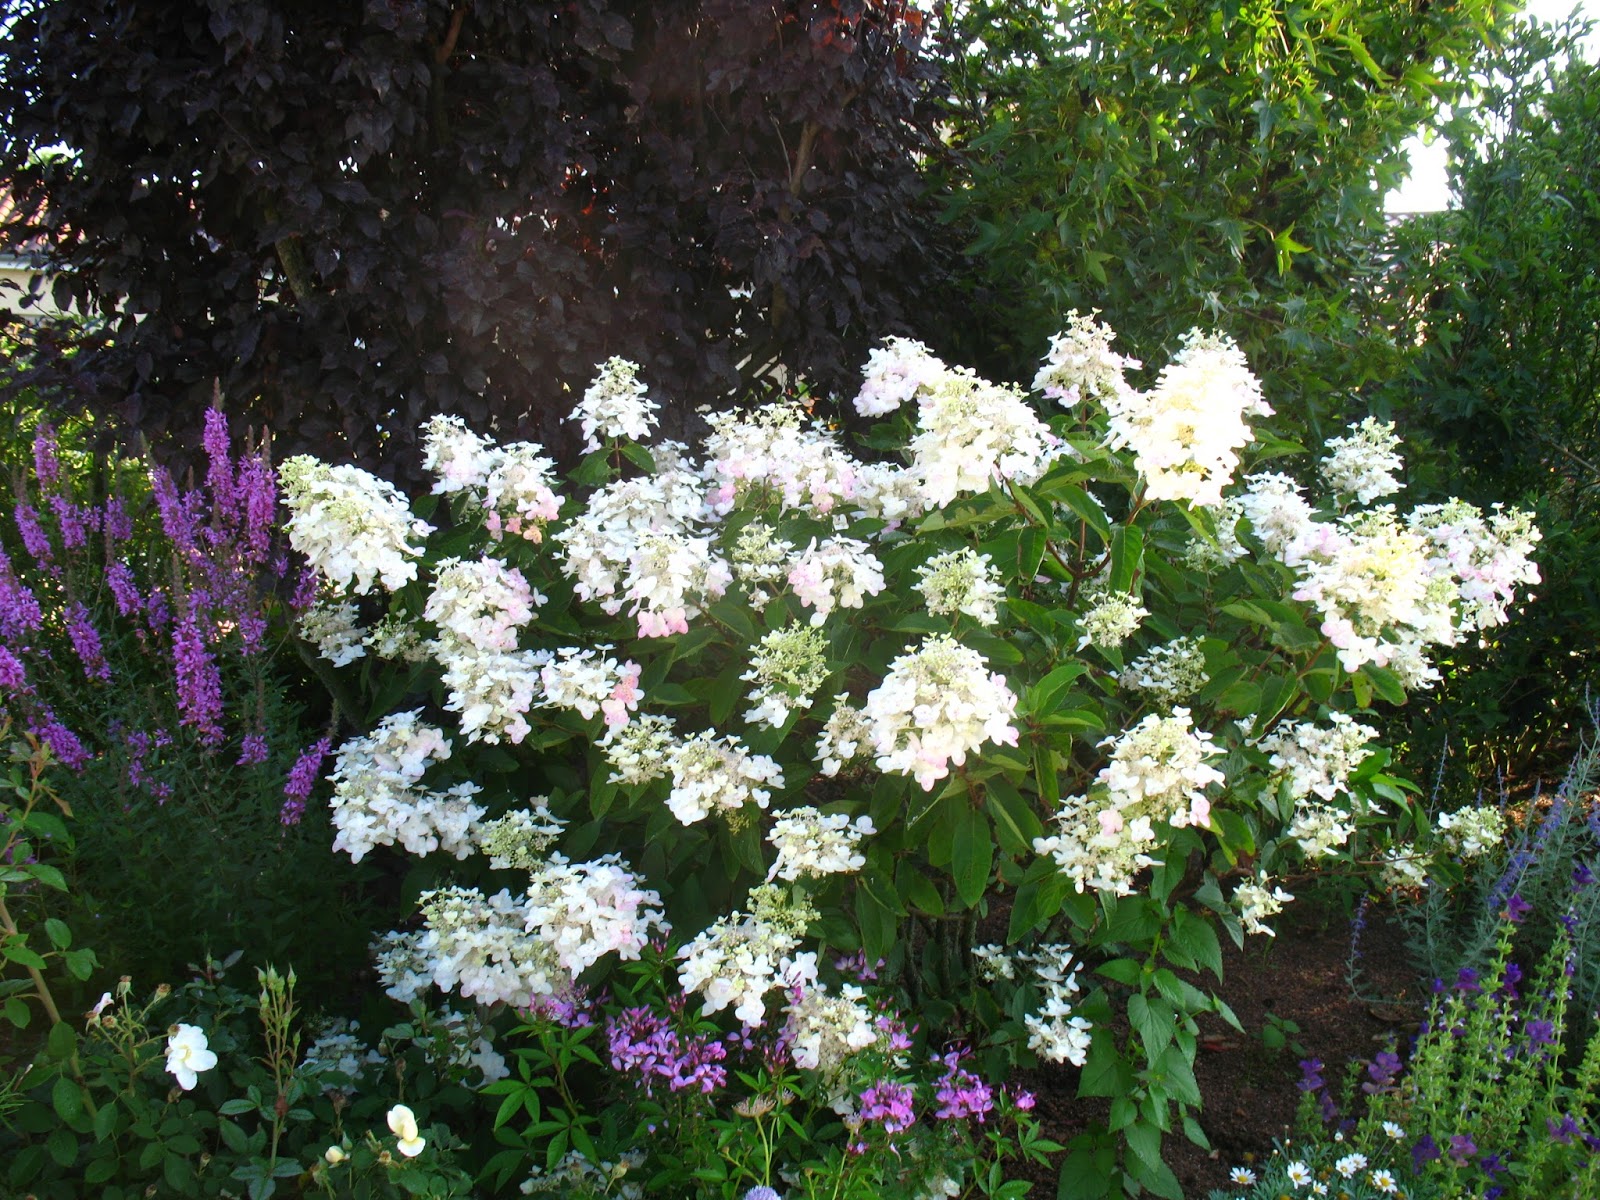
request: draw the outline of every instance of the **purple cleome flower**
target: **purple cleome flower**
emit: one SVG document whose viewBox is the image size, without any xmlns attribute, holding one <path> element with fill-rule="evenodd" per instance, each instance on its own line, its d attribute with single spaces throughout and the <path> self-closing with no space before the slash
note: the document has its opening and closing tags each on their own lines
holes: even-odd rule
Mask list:
<svg viewBox="0 0 1600 1200">
<path fill-rule="evenodd" d="M 888 1134 L 895 1134 L 911 1127 L 916 1121 L 913 1105 L 914 1089 L 911 1085 L 891 1080 L 881 1080 L 864 1091 L 861 1095 L 860 1115 L 863 1120 L 880 1123 Z"/>
<path fill-rule="evenodd" d="M 936 1087 L 936 1098 L 940 1104 L 934 1115 L 941 1119 L 975 1119 L 982 1124 L 987 1113 L 993 1110 L 994 1104 L 993 1090 L 986 1083 L 960 1066 L 965 1056 L 964 1052 L 959 1048 L 936 1058 L 948 1068 Z"/>
</svg>

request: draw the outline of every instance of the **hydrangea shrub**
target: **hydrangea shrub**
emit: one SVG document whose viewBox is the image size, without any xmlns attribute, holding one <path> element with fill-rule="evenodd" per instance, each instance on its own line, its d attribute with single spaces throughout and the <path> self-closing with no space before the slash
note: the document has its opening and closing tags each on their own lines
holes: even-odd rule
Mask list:
<svg viewBox="0 0 1600 1200">
<path fill-rule="evenodd" d="M 491 1005 L 576 1007 L 618 964 L 661 949 L 682 1002 L 747 1033 L 777 1028 L 797 1070 L 817 1070 L 806 1018 L 862 986 L 877 1004 L 893 996 L 929 1030 L 965 1030 L 991 1069 L 1038 1060 L 1072 1064 L 1082 1093 L 1112 1098 L 1109 1129 L 1077 1139 L 1063 1171 L 1081 1193 L 1177 1190 L 1159 1147 L 1173 1129 L 1196 1139 L 1195 1016 L 1227 1008 L 1178 972 L 1221 971 L 1219 931 L 1242 940 L 1293 898 L 1278 881 L 1309 866 L 1381 853 L 1425 817 L 1386 767 L 1374 709 L 1439 679 L 1429 654 L 1507 619 L 1539 535 L 1525 514 L 1458 503 L 1397 510 L 1401 461 L 1392 428 L 1370 421 L 1330 443 L 1314 490 L 1270 467 L 1301 449 L 1269 433 L 1270 401 L 1229 339 L 1196 331 L 1145 389 L 1095 318 L 1074 313 L 1026 393 L 940 362 L 918 343 L 895 339 L 871 355 L 856 408 L 879 421 L 855 452 L 795 400 L 713 417 L 700 451 L 647 437 L 655 409 L 634 370 L 608 363 L 572 415 L 594 449 L 564 483 L 536 445 L 501 445 L 445 416 L 424 431 L 433 495 L 412 506 L 376 477 L 302 456 L 282 464 L 291 542 L 323 580 L 303 633 L 371 698 L 370 729 L 343 745 L 331 778 L 339 850 L 356 857 L 386 845 L 420 856 L 410 875 L 421 916 L 380 940 L 380 975 L 397 998 L 435 987 Z M 836 1096 L 846 1125 L 882 1111 L 897 1066 Z M 857 1042 L 841 1017 L 841 1055 Z"/>
</svg>

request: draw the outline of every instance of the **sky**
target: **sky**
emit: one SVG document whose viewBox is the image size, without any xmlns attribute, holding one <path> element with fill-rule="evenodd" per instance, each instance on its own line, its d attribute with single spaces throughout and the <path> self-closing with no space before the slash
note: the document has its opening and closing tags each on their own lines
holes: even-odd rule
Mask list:
<svg viewBox="0 0 1600 1200">
<path fill-rule="evenodd" d="M 1386 207 L 1390 212 L 1403 213 L 1437 211 L 1449 206 L 1450 194 L 1447 181 L 1446 150 L 1441 140 L 1427 145 L 1418 134 L 1407 141 L 1406 146 L 1411 162 L 1411 174 L 1402 186 L 1390 193 L 1386 199 Z M 1600 25 L 1600 0 L 1528 0 L 1523 12 L 1548 23 L 1562 21 L 1575 10 Z M 1587 38 L 1588 58 L 1600 52 L 1600 29 Z"/>
</svg>

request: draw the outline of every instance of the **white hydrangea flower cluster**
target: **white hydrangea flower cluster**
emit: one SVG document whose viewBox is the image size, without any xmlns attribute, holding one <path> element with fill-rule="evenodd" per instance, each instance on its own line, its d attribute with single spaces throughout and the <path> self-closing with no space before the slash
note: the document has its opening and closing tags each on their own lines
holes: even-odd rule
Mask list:
<svg viewBox="0 0 1600 1200">
<path fill-rule="evenodd" d="M 936 615 L 966 614 L 985 627 L 998 622 L 998 602 L 1004 599 L 1005 590 L 988 554 L 980 554 L 969 547 L 936 554 L 917 568 L 917 582 L 912 586 L 924 596 L 929 612 Z"/>
<path fill-rule="evenodd" d="M 709 484 L 707 502 L 712 511 L 725 515 L 739 499 L 756 500 L 773 495 L 785 510 L 804 510 L 820 517 L 830 514 L 841 500 L 851 499 L 857 492 L 857 465 L 832 432 L 812 424 L 796 402 L 775 402 L 746 413 L 728 412 L 706 416 L 711 430 L 704 442 L 705 475 Z"/>
<path fill-rule="evenodd" d="M 620 1156 L 615 1162 L 606 1159 L 594 1164 L 581 1151 L 571 1150 L 551 1168 L 535 1167 L 528 1179 L 518 1186 L 522 1195 L 552 1194 L 564 1197 L 585 1197 L 592 1196 L 615 1197 L 619 1200 L 644 1200 L 643 1184 L 623 1178 L 631 1171 L 638 1171 L 645 1165 L 646 1157 L 642 1152 L 631 1151 Z"/>
<path fill-rule="evenodd" d="M 477 500 L 480 507 L 485 510 L 485 526 L 497 542 L 508 533 L 535 543 L 542 542 L 544 526 L 559 516 L 560 500 L 552 486 L 555 469 L 554 461 L 542 453 L 542 447 L 535 443 L 519 442 L 500 447 Z"/>
<path fill-rule="evenodd" d="M 637 442 L 645 440 L 656 422 L 659 406 L 648 397 L 648 389 L 638 378 L 639 365 L 619 357 L 612 357 L 598 367 L 596 375 L 586 390 L 582 399 L 567 419 L 579 421 L 587 452 L 602 448 L 597 433 L 609 440 L 627 439 Z"/>
<path fill-rule="evenodd" d="M 1402 644 L 1447 643 L 1455 641 L 1452 607 L 1456 592 L 1449 579 L 1431 573 L 1426 538 L 1399 525 L 1392 507 L 1384 506 L 1343 516 L 1336 525 L 1316 525 L 1308 536 L 1313 542 L 1298 548 L 1300 583 L 1293 597 L 1312 604 L 1322 616 L 1321 630 L 1337 650 L 1340 663 L 1351 673 L 1368 663 L 1391 667 Z"/>
<path fill-rule="evenodd" d="M 1126 371 L 1139 369 L 1142 365 L 1138 360 L 1114 352 L 1110 346 L 1116 336 L 1114 331 L 1096 319 L 1098 310 L 1084 314 L 1075 309 L 1068 314 L 1066 328 L 1051 338 L 1049 351 L 1031 386 L 1069 410 L 1084 401 L 1107 405 L 1132 391 L 1125 378 Z"/>
<path fill-rule="evenodd" d="M 459 732 L 471 742 L 499 743 L 502 739 L 519 744 L 532 729 L 525 718 L 541 689 L 540 669 L 549 661 L 549 652 L 484 650 L 465 644 L 454 644 L 439 658 L 444 686 L 449 690 L 444 709 L 458 714 Z"/>
<path fill-rule="evenodd" d="M 1288 476 L 1277 473 L 1264 473 L 1247 477 L 1245 493 L 1237 498 L 1244 516 L 1267 553 L 1293 567 L 1300 561 L 1299 549 L 1317 523 L 1312 507 L 1303 497 L 1300 486 Z"/>
<path fill-rule="evenodd" d="M 1481 510 L 1461 500 L 1452 500 L 1442 505 L 1420 506 L 1408 516 L 1409 528 L 1427 538 L 1431 570 L 1454 581 L 1459 606 L 1456 627 L 1463 634 L 1504 624 L 1518 585 L 1539 583 L 1541 575 L 1530 557 L 1541 536 L 1532 521 L 1532 514 L 1521 510 L 1507 511 L 1496 505 L 1487 517 Z"/>
<path fill-rule="evenodd" d="M 983 656 L 947 635 L 934 635 L 894 660 L 881 684 L 868 695 L 865 706 L 878 768 L 885 772 L 912 775 L 925 791 L 949 774 L 949 764 L 964 765 L 967 755 L 986 742 L 1015 746 L 1019 735 L 1013 723 L 1017 701 L 1002 675 L 990 672 Z"/>
<path fill-rule="evenodd" d="M 777 852 L 777 860 L 768 874 L 768 883 L 776 878 L 793 882 L 803 877 L 818 878 L 831 874 L 857 872 L 866 864 L 859 848 L 862 840 L 877 833 L 870 816 L 859 816 L 853 821 L 844 813 L 825 814 L 814 807 L 804 806 L 783 812 L 775 821 L 766 838 Z"/>
<path fill-rule="evenodd" d="M 624 960 L 637 960 L 653 928 L 665 936 L 671 929 L 661 909 L 659 892 L 639 888 L 637 878 L 618 854 L 608 854 L 590 862 L 574 863 L 557 853 L 533 871 L 527 895 L 526 927 L 550 947 L 561 966 L 575 978 L 609 952 Z"/>
<path fill-rule="evenodd" d="M 286 460 L 278 469 L 279 484 L 289 516 L 287 527 L 291 547 L 306 558 L 313 569 L 339 592 L 370 593 L 379 580 L 385 589 L 394 591 L 416 578 L 420 544 L 434 529 L 414 517 L 404 496 L 393 486 L 352 465 L 333 466 L 303 454 Z"/>
<path fill-rule="evenodd" d="M 1305 857 L 1310 860 L 1333 856 L 1347 844 L 1355 829 L 1354 821 L 1347 812 L 1325 804 L 1311 803 L 1298 806 L 1287 830 L 1287 836 L 1296 841 Z"/>
<path fill-rule="evenodd" d="M 972 953 L 979 976 L 989 982 L 1002 981 L 1013 981 L 1016 977 L 1016 958 L 1001 945 L 994 943 L 973 946 Z"/>
<path fill-rule="evenodd" d="M 466 645 L 482 651 L 515 651 L 521 628 L 531 620 L 536 607 L 545 603 L 545 597 L 533 590 L 520 570 L 508 566 L 498 559 L 487 556 L 473 563 L 454 557 L 440 561 L 435 572 L 434 583 L 422 615 L 439 628 L 441 645 L 435 654 L 442 661 L 451 656 L 458 645 Z"/>
<path fill-rule="evenodd" d="M 1380 855 L 1379 877 L 1384 886 L 1391 890 L 1414 890 L 1427 886 L 1426 860 L 1411 847 L 1402 845 L 1389 848 Z"/>
<path fill-rule="evenodd" d="M 328 1022 L 306 1051 L 301 1064 L 302 1070 L 309 1076 L 320 1078 L 323 1095 L 343 1094 L 350 1095 L 357 1090 L 368 1067 L 383 1068 L 386 1061 L 383 1055 L 365 1043 L 359 1036 L 359 1023 L 343 1018 L 336 1018 Z"/>
<path fill-rule="evenodd" d="M 843 984 L 838 996 L 829 995 L 825 985 L 819 983 L 798 992 L 783 1009 L 788 1017 L 785 1029 L 791 1059 L 797 1067 L 816 1072 L 825 1079 L 838 1076 L 854 1054 L 878 1044 L 884 1037 L 876 1025 L 875 1014 L 867 1005 L 865 993 L 855 985 Z"/>
<path fill-rule="evenodd" d="M 443 792 L 424 791 L 417 787 L 430 764 L 449 758 L 452 745 L 440 730 L 421 721 L 420 709 L 387 716 L 372 733 L 352 738 L 340 746 L 331 778 L 333 782 L 332 819 L 336 834 L 333 850 L 347 852 L 356 863 L 376 846 L 398 844 L 409 853 L 423 855 L 440 849 L 465 859 L 475 848 L 478 823 L 486 810 L 471 801 L 479 787 L 470 783 L 459 784 Z"/>
<path fill-rule="evenodd" d="M 1126 593 L 1103 590 L 1093 592 L 1087 598 L 1087 609 L 1079 616 L 1080 640 L 1077 647 L 1081 650 L 1091 644 L 1108 649 L 1117 646 L 1135 633 L 1149 613 L 1136 597 Z"/>
<path fill-rule="evenodd" d="M 882 566 L 865 543 L 855 539 L 839 537 L 825 539 L 820 543 L 814 538 L 793 563 L 788 575 L 788 580 L 801 604 L 814 610 L 811 619 L 812 626 L 821 626 L 836 607 L 861 608 L 867 596 L 877 595 L 886 587 Z"/>
<path fill-rule="evenodd" d="M 1270 756 L 1269 762 L 1297 805 L 1286 834 L 1296 842 L 1308 860 L 1332 856 L 1347 844 L 1356 826 L 1350 812 L 1333 804 L 1341 794 L 1348 794 L 1348 780 L 1354 769 L 1372 753 L 1367 744 L 1377 738 L 1377 731 L 1341 713 L 1329 713 L 1330 728 L 1312 722 L 1283 723 L 1258 743 L 1260 749 Z"/>
<path fill-rule="evenodd" d="M 872 351 L 863 372 L 863 385 L 853 402 L 857 412 L 864 417 L 883 416 L 898 409 L 942 376 L 948 368 L 922 343 L 911 339 L 892 337 L 880 348 Z"/>
<path fill-rule="evenodd" d="M 350 601 L 332 601 L 321 597 L 299 617 L 298 632 L 301 637 L 316 646 L 319 657 L 327 660 L 337 667 L 345 666 L 366 656 L 365 631 L 360 627 L 358 607 Z"/>
<path fill-rule="evenodd" d="M 1029 1034 L 1028 1047 L 1046 1061 L 1084 1066 L 1090 1046 L 1093 1024 L 1075 1013 L 1072 999 L 1082 990 L 1076 978 L 1076 965 L 1070 948 L 1063 944 L 1045 944 L 1036 951 L 1017 955 L 1018 962 L 1031 967 L 1036 982 L 1044 994 L 1044 1002 L 1037 1010 L 1024 1016 L 1024 1025 Z"/>
<path fill-rule="evenodd" d="M 523 1008 L 532 1004 L 535 996 L 551 994 L 568 980 L 549 943 L 526 935 L 528 907 L 505 889 L 488 898 L 476 889 L 451 887 L 423 893 L 420 899 L 426 929 L 416 944 L 416 952 L 427 964 L 431 982 L 445 992 L 455 991 L 486 1006 L 502 1003 Z"/>
<path fill-rule="evenodd" d="M 1476 859 L 1497 849 L 1504 843 L 1507 831 L 1507 823 L 1503 812 L 1496 807 L 1486 806 L 1467 806 L 1452 812 L 1440 814 L 1435 821 L 1435 829 L 1440 842 L 1448 852 L 1463 860 Z"/>
<path fill-rule="evenodd" d="M 432 966 L 420 947 L 425 933 L 391 931 L 378 937 L 370 947 L 376 973 L 386 995 L 403 1004 L 408 1004 L 432 985 Z"/>
<path fill-rule="evenodd" d="M 818 913 L 802 898 L 791 897 L 774 885 L 759 885 L 749 893 L 750 916 L 737 911 L 720 918 L 680 950 L 679 986 L 685 994 L 704 993 L 703 1016 L 733 1006 L 735 1015 L 747 1029 L 765 1022 L 765 994 L 775 989 L 796 990 L 814 985 L 818 976 L 815 952 L 797 952 L 803 932 Z"/>
<path fill-rule="evenodd" d="M 365 639 L 365 646 L 372 654 L 383 659 L 417 663 L 428 661 L 432 656 L 421 626 L 399 613 L 384 615 L 368 632 Z"/>
<path fill-rule="evenodd" d="M 906 520 L 922 516 L 928 508 L 916 475 L 909 470 L 893 463 L 857 463 L 856 469 L 857 483 L 854 499 L 856 514 L 862 517 L 883 519 L 888 529 L 896 529 Z"/>
<path fill-rule="evenodd" d="M 494 463 L 495 446 L 491 441 L 468 429 L 461 417 L 438 413 L 423 425 L 424 469 L 435 475 L 436 481 L 431 491 L 436 495 L 457 495 L 483 488 Z"/>
<path fill-rule="evenodd" d="M 609 728 L 599 744 L 613 770 L 608 781 L 630 787 L 638 787 L 670 774 L 669 755 L 675 743 L 674 726 L 670 718 L 657 714 L 641 714 L 627 724 Z"/>
<path fill-rule="evenodd" d="M 545 857 L 560 835 L 565 823 L 549 811 L 547 797 L 532 797 L 532 808 L 512 810 L 500 817 L 483 823 L 480 828 L 478 841 L 481 852 L 489 856 L 491 869 L 533 870 L 545 861 Z"/>
<path fill-rule="evenodd" d="M 1148 694 L 1153 704 L 1159 707 L 1169 707 L 1201 690 L 1211 679 L 1205 668 L 1205 658 L 1198 638 L 1181 637 L 1155 647 L 1129 664 L 1116 678 L 1120 686 Z"/>
<path fill-rule="evenodd" d="M 574 710 L 586 721 L 600 714 L 609 730 L 627 724 L 643 695 L 638 686 L 642 667 L 632 660 L 620 663 L 606 652 L 612 649 L 609 644 L 591 649 L 570 647 L 557 650 L 554 657 L 541 668 L 540 677 L 543 690 L 542 705 Z"/>
<path fill-rule="evenodd" d="M 1271 415 L 1272 411 L 1262 397 L 1260 385 L 1235 342 L 1223 335 L 1208 335 L 1193 329 L 1185 338 L 1181 350 L 1162 371 L 1154 388 L 1145 394 L 1130 390 L 1107 399 L 1109 447 L 1134 451 L 1136 467 L 1146 482 L 1146 499 L 1184 500 L 1198 507 L 1217 507 L 1239 461 L 1238 451 L 1250 443 L 1252 433 L 1247 417 Z"/>
<path fill-rule="evenodd" d="M 560 502 L 552 487 L 555 465 L 536 443 L 514 443 L 501 447 L 469 430 L 459 417 L 438 414 L 424 426 L 424 467 L 436 475 L 432 493 L 464 497 L 483 514 L 484 525 L 497 542 L 508 532 L 534 542 L 542 540 L 542 526 L 558 517 Z"/>
<path fill-rule="evenodd" d="M 1403 460 L 1397 452 L 1400 443 L 1393 421 L 1384 422 L 1369 416 L 1360 423 L 1351 425 L 1348 435 L 1326 441 L 1328 453 L 1319 464 L 1319 472 L 1328 486 L 1341 495 L 1354 497 L 1360 504 L 1367 504 L 1376 499 L 1399 492 L 1403 487 L 1394 474 L 1403 468 Z"/>
<path fill-rule="evenodd" d="M 699 482 L 685 467 L 677 446 L 667 442 L 656 448 L 657 473 L 650 477 L 614 481 L 593 494 L 587 508 L 554 537 L 563 548 L 562 566 L 581 599 L 597 601 L 605 612 L 615 616 L 627 603 L 639 622 L 640 636 L 661 636 L 687 630 L 687 620 L 700 612 L 703 604 L 723 594 L 732 580 L 732 571 L 702 532 L 705 505 Z"/>
<path fill-rule="evenodd" d="M 1225 497 L 1216 511 L 1216 534 L 1215 541 L 1196 534 L 1187 545 L 1184 555 L 1185 565 L 1207 574 L 1219 572 L 1249 553 L 1238 537 L 1237 525 L 1246 514 L 1242 496 Z"/>
<path fill-rule="evenodd" d="M 667 801 L 668 809 L 685 825 L 696 823 L 715 812 L 722 813 L 735 827 L 748 819 L 743 810 L 750 801 L 765 810 L 771 797 L 770 788 L 784 787 L 784 776 L 776 761 L 766 756 L 753 754 L 732 735 L 719 737 L 709 729 L 692 735 L 672 748 L 667 759 L 672 776 L 672 788 Z"/>
<path fill-rule="evenodd" d="M 1348 790 L 1348 780 L 1353 771 L 1373 752 L 1367 746 L 1378 737 L 1377 729 L 1355 721 L 1345 713 L 1333 712 L 1327 716 L 1331 727 L 1322 727 L 1313 722 L 1297 722 L 1282 724 L 1259 741 L 1259 748 L 1270 756 L 1270 766 L 1287 781 L 1290 795 L 1298 801 L 1315 795 L 1327 803 Z"/>
<path fill-rule="evenodd" d="M 663 637 L 688 631 L 688 619 L 699 614 L 705 604 L 723 595 L 732 580 L 731 568 L 716 554 L 710 538 L 658 531 L 642 537 L 630 565 L 629 579 L 624 594 L 637 620 L 639 637 Z"/>
<path fill-rule="evenodd" d="M 815 693 L 827 679 L 827 638 L 820 629 L 791 624 L 765 634 L 753 651 L 750 669 L 740 676 L 741 680 L 756 684 L 746 696 L 753 706 L 745 713 L 745 720 L 752 724 L 763 724 L 775 729 L 781 728 L 795 710 L 805 711 L 811 707 Z"/>
<path fill-rule="evenodd" d="M 1112 747 L 1110 763 L 1097 775 L 1097 787 L 1087 796 L 1065 797 L 1055 819 L 1060 832 L 1034 840 L 1036 853 L 1053 855 L 1059 868 L 1072 879 L 1079 892 L 1092 888 L 1131 895 L 1135 874 L 1157 861 L 1148 854 L 1160 841 L 1153 824 L 1159 820 L 1175 827 L 1207 824 L 1211 806 L 1204 789 L 1226 781 L 1222 773 L 1206 761 L 1216 755 L 1211 734 L 1193 730 L 1189 710 L 1178 706 L 1170 716 L 1148 715 L 1131 730 L 1101 743 Z"/>
<path fill-rule="evenodd" d="M 850 704 L 846 694 L 836 696 L 834 706 L 819 735 L 814 756 L 822 776 L 835 777 L 846 764 L 869 757 L 872 745 L 872 727 L 867 715 L 860 709 Z"/>
<path fill-rule="evenodd" d="M 935 507 L 950 503 L 959 496 L 987 491 L 996 478 L 1030 485 L 1040 479 L 1061 450 L 1062 443 L 1038 417 L 1019 391 L 987 382 L 966 369 L 949 368 L 919 391 L 917 429 L 908 446 L 913 458 L 909 469 L 919 482 L 924 502 Z"/>
<path fill-rule="evenodd" d="M 1271 881 L 1264 876 L 1252 881 L 1246 881 L 1237 885 L 1231 898 L 1231 903 L 1238 911 L 1246 934 L 1263 934 L 1275 937 L 1275 931 L 1264 923 L 1266 919 L 1281 912 L 1284 904 L 1293 900 L 1294 896 L 1286 892 L 1280 887 L 1269 887 Z"/>
<path fill-rule="evenodd" d="M 768 590 L 783 585 L 796 549 L 793 544 L 778 536 L 770 524 L 757 519 L 739 530 L 731 554 L 732 571 L 735 579 L 745 586 L 753 605 L 764 604 L 770 594 Z"/>
</svg>

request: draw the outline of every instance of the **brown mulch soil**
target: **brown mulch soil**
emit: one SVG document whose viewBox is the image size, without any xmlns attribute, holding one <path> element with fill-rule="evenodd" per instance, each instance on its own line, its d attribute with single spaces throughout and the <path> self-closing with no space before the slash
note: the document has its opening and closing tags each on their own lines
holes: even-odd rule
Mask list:
<svg viewBox="0 0 1600 1200">
<path fill-rule="evenodd" d="M 1212 1188 L 1226 1187 L 1228 1168 L 1271 1153 L 1274 1140 L 1292 1131 L 1299 1099 L 1300 1058 L 1318 1058 L 1325 1064 L 1324 1077 L 1336 1086 L 1351 1058 L 1367 1059 L 1415 1031 L 1425 992 L 1411 967 L 1402 932 L 1374 912 L 1362 937 L 1362 997 L 1356 997 L 1347 981 L 1351 928 L 1341 914 L 1290 905 L 1276 921 L 1277 938 L 1251 937 L 1240 952 L 1224 937 L 1224 975 L 1220 986 L 1209 974 L 1191 981 L 1220 996 L 1231 1006 L 1246 1031 L 1243 1036 L 1219 1019 L 1205 1017 L 1196 1074 L 1204 1105 L 1197 1118 L 1212 1147 L 1208 1151 L 1192 1144 L 1179 1132 L 1164 1141 L 1163 1153 L 1189 1198 L 1203 1200 Z M 1078 1070 L 1063 1066 L 1022 1073 L 1018 1082 L 1037 1094 L 1037 1109 L 1047 1136 L 1064 1144 L 1088 1125 L 1104 1122 L 1107 1101 L 1076 1098 Z M 1299 1027 L 1288 1039 L 1300 1047 L 1269 1050 L 1261 1035 L 1269 1014 Z M 1035 1197 L 1054 1197 L 1057 1178 L 1054 1171 L 1035 1174 Z"/>
</svg>

